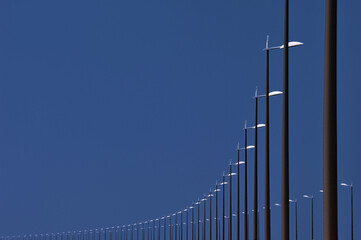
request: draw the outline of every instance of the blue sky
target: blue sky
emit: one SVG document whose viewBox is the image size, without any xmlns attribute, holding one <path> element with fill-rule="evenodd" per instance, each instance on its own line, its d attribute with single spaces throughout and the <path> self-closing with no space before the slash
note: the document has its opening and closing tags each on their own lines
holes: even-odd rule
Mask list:
<svg viewBox="0 0 361 240">
<path fill-rule="evenodd" d="M 265 54 L 261 51 L 265 46 L 266 34 L 270 35 L 270 46 L 283 44 L 283 1 L 204 1 L 116 0 L 11 1 L 0 2 L 0 214 L 1 235 L 67 231 L 132 223 L 159 217 L 179 210 L 201 197 L 219 180 L 230 159 L 235 159 L 237 142 L 243 143 L 244 120 L 254 122 L 254 102 L 252 98 L 257 85 L 261 94 L 265 88 Z M 305 42 L 304 46 L 290 50 L 290 165 L 291 197 L 299 200 L 299 226 L 301 239 L 310 236 L 309 216 L 310 206 L 302 194 L 315 194 L 316 239 L 321 238 L 322 196 L 318 192 L 322 187 L 322 122 L 324 31 L 324 1 L 305 0 L 290 2 L 290 40 Z M 360 222 L 361 209 L 359 205 L 361 178 L 359 173 L 361 149 L 361 107 L 359 55 L 361 51 L 360 13 L 361 1 L 339 1 L 338 38 L 338 136 L 339 181 L 353 182 L 355 186 L 355 224 Z M 280 202 L 281 138 L 282 97 L 275 97 L 271 102 L 271 203 Z M 339 188 L 339 232 L 342 239 L 348 239 L 349 198 L 347 189 Z M 282 52 L 271 52 L 271 90 L 282 90 Z M 259 130 L 260 208 L 264 201 L 264 131 Z M 275 240 L 280 236 L 280 210 L 272 207 L 272 234 Z M 253 179 L 253 153 L 249 155 L 249 180 Z M 260 122 L 264 121 L 264 102 L 260 101 Z M 360 230 L 356 226 L 355 237 L 360 236 Z M 261 237 L 264 217 L 261 212 Z M 254 142 L 251 132 L 249 142 Z"/>
</svg>

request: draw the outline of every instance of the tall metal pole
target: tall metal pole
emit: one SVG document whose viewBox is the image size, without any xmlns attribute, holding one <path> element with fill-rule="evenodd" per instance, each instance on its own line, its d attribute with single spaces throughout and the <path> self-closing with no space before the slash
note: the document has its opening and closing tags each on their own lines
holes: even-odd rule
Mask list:
<svg viewBox="0 0 361 240">
<path fill-rule="evenodd" d="M 311 220 L 312 228 L 312 238 L 310 239 L 314 240 L 314 199 L 312 195 L 311 204 L 311 208 L 312 222 Z"/>
<path fill-rule="evenodd" d="M 297 213 L 298 209 L 297 200 L 295 202 L 295 230 L 296 240 L 298 240 L 298 218 Z"/>
<path fill-rule="evenodd" d="M 229 187 L 230 191 L 229 196 L 229 240 L 232 240 L 232 209 L 232 162 L 230 162 L 229 167 Z"/>
<path fill-rule="evenodd" d="M 175 240 L 177 240 L 177 221 L 178 215 L 176 212 L 175 217 L 175 228 L 174 226 L 175 232 Z"/>
<path fill-rule="evenodd" d="M 215 188 L 216 200 L 215 204 L 216 206 L 216 214 L 215 212 L 216 218 L 215 216 L 216 224 L 216 240 L 219 240 L 218 231 L 219 231 L 218 224 L 218 184 L 216 181 L 216 190 Z"/>
<path fill-rule="evenodd" d="M 189 234 L 188 232 L 189 228 L 189 209 L 187 209 L 186 222 L 186 240 L 188 240 Z"/>
<path fill-rule="evenodd" d="M 191 206 L 193 206 L 192 209 L 192 240 L 194 240 L 194 204 Z"/>
<path fill-rule="evenodd" d="M 222 186 L 223 190 L 222 188 L 223 192 L 223 198 L 222 205 L 223 203 L 223 208 L 222 215 L 223 213 L 222 224 L 222 240 L 225 240 L 225 175 L 223 172 L 223 188 Z"/>
<path fill-rule="evenodd" d="M 267 36 L 266 49 L 266 104 L 266 110 L 265 143 L 265 240 L 270 240 L 271 236 L 270 217 L 270 161 L 269 140 L 269 36 Z"/>
<path fill-rule="evenodd" d="M 353 186 L 351 183 L 351 190 L 350 188 L 351 192 L 351 240 L 353 240 Z"/>
<path fill-rule="evenodd" d="M 240 240 L 240 150 L 239 145 L 238 143 L 237 152 L 237 240 Z"/>
<path fill-rule="evenodd" d="M 326 0 L 325 43 L 324 85 L 324 92 L 323 135 L 323 176 L 324 216 L 324 239 L 333 240 L 338 239 L 338 219 L 337 184 L 337 0 Z"/>
<path fill-rule="evenodd" d="M 164 226 L 163 225 L 164 230 L 163 228 L 163 233 L 164 237 L 163 235 L 163 240 L 166 240 L 166 218 L 167 218 L 165 215 L 163 224 Z"/>
<path fill-rule="evenodd" d="M 198 209 L 197 220 L 197 240 L 200 240 L 200 203 L 198 200 L 198 206 L 197 211 Z"/>
<path fill-rule="evenodd" d="M 160 240 L 161 236 L 161 231 L 160 233 L 161 229 L 161 218 L 159 218 L 158 221 L 158 240 Z"/>
<path fill-rule="evenodd" d="M 204 204 L 203 202 L 204 207 L 203 214 L 204 218 L 203 231 L 203 239 L 206 240 L 206 197 L 205 195 L 203 200 Z"/>
<path fill-rule="evenodd" d="M 210 194 L 209 198 L 210 202 L 209 207 L 209 212 L 210 228 L 209 232 L 210 236 L 209 234 L 209 239 L 212 240 L 212 191 L 210 191 Z"/>
<path fill-rule="evenodd" d="M 181 214 L 180 229 L 180 240 L 183 240 L 183 211 L 181 211 L 180 214 Z"/>
<path fill-rule="evenodd" d="M 255 97 L 255 142 L 254 161 L 254 217 L 253 219 L 254 221 L 253 226 L 254 224 L 253 238 L 254 240 L 258 240 L 258 157 L 257 155 L 258 149 L 258 102 L 257 89 L 256 88 Z"/>
<path fill-rule="evenodd" d="M 248 240 L 248 199 L 247 195 L 248 191 L 247 184 L 247 120 L 245 123 L 245 130 L 244 128 L 245 134 L 245 145 L 244 150 L 245 154 L 244 177 L 244 192 L 245 190 L 244 198 L 245 196 L 244 203 L 244 239 L 247 240 Z"/>
<path fill-rule="evenodd" d="M 288 57 L 289 53 L 288 49 L 289 35 L 289 0 L 285 0 L 284 30 L 284 55 L 283 92 L 283 117 L 282 140 L 282 197 L 281 195 L 282 200 L 281 204 L 282 210 L 282 240 L 289 240 L 289 101 L 289 97 L 288 92 L 289 86 L 289 74 L 288 70 L 289 64 L 289 59 Z"/>
</svg>

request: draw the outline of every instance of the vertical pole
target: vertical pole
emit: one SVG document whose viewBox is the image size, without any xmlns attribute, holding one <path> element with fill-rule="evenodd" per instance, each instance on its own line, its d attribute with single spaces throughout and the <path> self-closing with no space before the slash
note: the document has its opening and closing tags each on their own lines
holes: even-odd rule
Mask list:
<svg viewBox="0 0 361 240">
<path fill-rule="evenodd" d="M 270 240 L 270 206 L 270 161 L 269 140 L 269 52 L 268 48 L 269 42 L 269 38 L 267 35 L 266 52 L 266 116 L 265 137 L 265 190 L 265 240 Z"/>
<path fill-rule="evenodd" d="M 311 221 L 312 227 L 312 238 L 310 239 L 314 240 L 314 199 L 312 195 L 312 199 L 310 200 L 312 200 L 311 204 L 312 204 L 311 208 L 312 208 L 311 212 L 312 218 L 312 223 Z"/>
<path fill-rule="evenodd" d="M 163 239 L 164 240 L 166 240 L 166 218 L 167 218 L 165 215 L 163 223 L 164 224 L 163 228 L 164 226 L 163 232 L 163 236 L 164 234 Z"/>
<path fill-rule="evenodd" d="M 189 228 L 189 208 L 187 209 L 186 222 L 186 240 L 188 240 L 189 236 L 188 230 Z"/>
<path fill-rule="evenodd" d="M 351 183 L 351 240 L 353 240 L 353 186 Z"/>
<path fill-rule="evenodd" d="M 180 214 L 181 214 L 180 229 L 180 240 L 183 240 L 183 209 Z"/>
<path fill-rule="evenodd" d="M 223 208 L 222 215 L 223 213 L 222 226 L 222 240 L 225 240 L 225 174 L 223 173 L 223 198 L 222 205 L 223 203 Z"/>
<path fill-rule="evenodd" d="M 237 152 L 237 240 L 240 240 L 240 150 L 239 145 L 238 143 Z"/>
<path fill-rule="evenodd" d="M 194 240 L 194 205 L 193 203 L 192 214 L 192 240 Z"/>
<path fill-rule="evenodd" d="M 203 213 L 204 218 L 203 231 L 203 240 L 206 240 L 206 199 L 205 201 L 206 197 L 205 195 L 204 197 L 204 202 L 203 200 L 204 204 L 204 208 Z"/>
<path fill-rule="evenodd" d="M 324 108 L 323 119 L 324 123 L 323 128 L 323 176 L 324 184 L 323 188 L 324 192 L 324 239 L 333 240 L 338 239 L 338 215 L 337 211 L 338 206 L 337 199 L 337 0 L 326 0 L 325 43 L 325 54 L 324 77 Z"/>
<path fill-rule="evenodd" d="M 245 146 L 244 148 L 245 154 L 244 179 L 244 189 L 245 193 L 244 198 L 245 196 L 244 203 L 244 240 L 248 240 L 248 202 L 247 191 L 248 193 L 247 184 L 247 122 L 245 122 L 245 130 L 244 128 L 245 134 Z"/>
<path fill-rule="evenodd" d="M 216 181 L 216 188 L 215 192 L 216 196 L 216 201 L 215 203 L 216 207 L 216 211 L 215 215 L 216 215 L 215 219 L 216 223 L 216 240 L 221 240 L 218 237 L 218 229 L 219 231 L 218 224 L 218 184 Z"/>
<path fill-rule="evenodd" d="M 257 154 L 258 150 L 258 138 L 257 140 L 258 134 L 258 126 L 257 128 L 258 122 L 258 101 L 257 90 L 256 88 L 255 97 L 255 142 L 254 161 L 254 216 L 253 220 L 254 220 L 253 238 L 254 240 L 258 240 L 258 158 Z"/>
<path fill-rule="evenodd" d="M 297 199 L 295 202 L 295 226 L 296 224 L 295 228 L 296 240 L 298 240 L 298 222 L 297 209 L 298 211 L 297 207 L 298 209 L 297 203 Z"/>
<path fill-rule="evenodd" d="M 209 212 L 210 228 L 209 232 L 210 236 L 209 234 L 209 239 L 212 240 L 212 191 L 210 191 L 210 196 L 209 200 L 210 200 L 209 208 Z"/>
<path fill-rule="evenodd" d="M 158 240 L 160 240 L 161 236 L 161 231 L 160 233 L 161 229 L 161 218 L 159 218 L 158 221 Z"/>
<path fill-rule="evenodd" d="M 282 200 L 281 204 L 282 210 L 282 240 L 289 240 L 289 101 L 289 97 L 288 93 L 289 85 L 289 75 L 288 71 L 289 63 L 288 53 L 289 31 L 289 0 L 285 0 L 284 30 L 284 67 L 283 80 L 284 78 L 283 87 L 283 118 L 282 141 Z"/>
<path fill-rule="evenodd" d="M 230 162 L 229 167 L 229 184 L 230 182 L 229 187 L 230 191 L 229 198 L 229 240 L 232 240 L 232 217 L 233 219 L 232 212 L 232 162 Z"/>
<path fill-rule="evenodd" d="M 198 205 L 197 211 L 198 209 L 197 220 L 197 240 L 200 240 L 200 201 L 198 201 L 197 207 Z"/>
<path fill-rule="evenodd" d="M 175 216 L 175 240 L 177 240 L 177 219 L 178 213 L 176 213 Z"/>
</svg>

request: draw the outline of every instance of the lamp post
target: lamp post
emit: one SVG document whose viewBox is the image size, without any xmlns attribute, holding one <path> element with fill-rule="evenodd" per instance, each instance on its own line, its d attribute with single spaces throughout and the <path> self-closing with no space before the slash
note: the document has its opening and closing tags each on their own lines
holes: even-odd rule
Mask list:
<svg viewBox="0 0 361 240">
<path fill-rule="evenodd" d="M 238 142 L 237 151 L 237 164 L 236 162 L 237 168 L 237 240 L 240 240 L 240 164 L 244 164 L 246 162 L 241 162 L 240 159 L 240 151 L 241 149 Z"/>
<path fill-rule="evenodd" d="M 229 175 L 228 173 L 229 179 L 229 193 L 229 217 L 230 215 L 229 222 L 229 240 L 232 240 L 232 176 L 235 176 L 236 174 L 237 173 L 232 173 L 232 162 L 230 159 L 229 168 Z"/>
<path fill-rule="evenodd" d="M 254 210 L 254 216 L 253 221 L 254 219 L 253 230 L 253 238 L 254 240 L 258 240 L 258 153 L 257 149 L 258 145 L 258 128 L 263 127 L 266 125 L 264 124 L 258 124 L 258 91 L 256 87 L 256 89 L 254 98 L 255 100 L 255 125 L 252 127 L 248 127 L 254 129 L 255 129 L 255 141 L 254 150 L 255 148 L 254 157 Z"/>
<path fill-rule="evenodd" d="M 212 189 L 210 189 L 210 194 L 208 195 L 210 203 L 209 206 L 209 221 L 210 223 L 209 228 L 210 226 L 209 231 L 209 239 L 212 240 L 212 198 L 213 194 L 212 193 Z"/>
<path fill-rule="evenodd" d="M 204 208 L 203 213 L 204 220 L 202 221 L 204 221 L 203 232 L 203 240 L 206 240 L 206 200 L 207 200 L 205 196 L 204 196 L 203 200 L 202 198 Z"/>
<path fill-rule="evenodd" d="M 216 209 L 215 217 L 216 223 L 216 238 L 214 239 L 219 240 L 218 234 L 219 230 L 218 225 L 218 192 L 221 190 L 218 188 L 218 184 L 216 181 L 215 189 L 214 191 L 216 195 L 216 203 L 215 201 Z"/>
<path fill-rule="evenodd" d="M 324 198 L 323 202 L 324 234 L 324 239 L 337 240 L 338 238 L 338 218 L 337 185 L 337 0 L 326 0 L 325 39 L 325 53 L 324 76 L 324 95 L 323 118 L 323 180 Z"/>
<path fill-rule="evenodd" d="M 194 240 L 194 202 L 190 208 L 192 208 L 192 223 L 191 221 L 192 225 L 191 223 L 192 229 L 192 240 Z"/>
<path fill-rule="evenodd" d="M 222 206 L 223 204 L 222 209 L 222 215 L 223 213 L 222 220 L 222 240 L 225 240 L 225 185 L 228 184 L 225 180 L 225 174 L 223 171 L 223 176 L 222 178 L 223 182 L 219 185 L 223 185 L 222 187 L 223 197 Z"/>
<path fill-rule="evenodd" d="M 314 198 L 313 195 L 303 195 L 304 198 L 311 199 L 311 239 L 314 240 L 314 226 L 313 222 L 314 222 L 313 214 L 314 204 L 313 206 L 314 202 Z"/>
<path fill-rule="evenodd" d="M 350 214 L 351 218 L 351 240 L 353 240 L 353 185 L 352 183 L 349 185 L 345 183 L 341 183 L 340 185 L 345 187 L 349 187 L 350 189 L 350 198 L 351 214 L 350 212 L 351 216 Z"/>
<path fill-rule="evenodd" d="M 289 202 L 294 203 L 295 207 L 295 239 L 297 240 L 298 238 L 298 222 L 297 209 L 298 211 L 297 207 L 298 209 L 297 203 L 297 199 L 295 200 L 289 200 Z"/>
<path fill-rule="evenodd" d="M 197 214 L 197 240 L 200 240 L 200 223 L 199 225 L 200 219 L 200 203 L 198 199 L 198 202 L 195 204 L 198 205 L 197 210 L 198 211 Z"/>
</svg>

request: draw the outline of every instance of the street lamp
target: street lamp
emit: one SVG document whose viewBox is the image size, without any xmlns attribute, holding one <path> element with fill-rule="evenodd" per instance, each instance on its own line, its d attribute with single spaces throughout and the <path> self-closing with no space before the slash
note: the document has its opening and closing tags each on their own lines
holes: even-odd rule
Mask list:
<svg viewBox="0 0 361 240">
<path fill-rule="evenodd" d="M 226 188 L 225 190 L 225 185 L 229 183 L 225 181 L 225 174 L 223 171 L 223 176 L 222 178 L 223 182 L 219 185 L 222 185 L 223 200 L 222 203 L 223 207 L 222 205 L 222 215 L 223 213 L 222 220 L 222 240 L 225 240 L 225 192 Z"/>
<path fill-rule="evenodd" d="M 230 159 L 229 168 L 229 174 L 226 176 L 229 176 L 229 187 L 230 191 L 229 196 L 229 212 L 230 216 L 229 223 L 229 240 L 232 240 L 232 176 L 238 175 L 236 173 L 232 173 L 232 162 Z"/>
<path fill-rule="evenodd" d="M 340 185 L 345 187 L 349 187 L 350 189 L 350 200 L 351 202 L 350 201 L 351 207 L 351 240 L 353 240 L 353 184 L 351 183 L 352 184 L 341 183 Z"/>
<path fill-rule="evenodd" d="M 244 165 L 245 163 L 244 172 L 244 189 L 245 193 L 244 198 L 244 213 L 245 211 L 244 218 L 244 239 L 247 240 L 248 240 L 249 236 L 248 231 L 248 190 L 248 179 L 247 160 L 247 150 L 249 149 L 253 149 L 256 147 L 254 146 L 248 146 L 247 143 L 247 132 L 248 128 L 247 125 L 247 121 L 245 121 L 244 134 L 245 132 L 245 143 L 244 148 L 240 148 L 243 149 L 245 152 L 245 156 Z"/>
<path fill-rule="evenodd" d="M 210 229 L 209 231 L 210 235 L 209 239 L 212 240 L 212 196 L 215 196 L 212 193 L 212 189 L 210 189 L 210 194 L 208 196 L 210 201 L 209 208 L 209 215 Z"/>
<path fill-rule="evenodd" d="M 314 240 L 314 231 L 313 216 L 313 209 L 314 209 L 313 205 L 314 199 L 313 195 L 309 196 L 310 195 L 303 195 L 304 198 L 311 199 L 311 220 L 312 230 L 311 232 L 312 236 L 311 234 L 312 238 L 310 239 Z"/>
<path fill-rule="evenodd" d="M 281 91 L 277 91 L 269 92 L 269 54 L 268 41 L 269 39 L 267 35 L 266 49 L 267 53 L 267 73 L 266 90 L 266 94 L 257 96 L 257 98 L 261 98 L 265 97 L 266 99 L 266 113 L 265 136 L 265 240 L 270 240 L 271 233 L 270 210 L 270 163 L 269 136 L 269 97 L 281 95 L 282 93 Z M 272 49 L 276 49 L 278 48 L 274 48 Z"/>
<path fill-rule="evenodd" d="M 253 127 L 249 127 L 255 129 L 255 142 L 254 149 L 255 147 L 254 158 L 254 217 L 253 232 L 254 240 L 258 240 L 258 128 L 261 127 L 265 127 L 265 124 L 258 124 L 258 90 L 256 86 L 255 97 L 254 95 L 255 103 L 255 124 Z"/>
<path fill-rule="evenodd" d="M 216 222 L 216 240 L 219 240 L 218 231 L 219 233 L 218 222 L 218 192 L 221 191 L 218 187 L 218 184 L 216 180 L 215 190 L 214 191 L 216 195 L 216 203 L 215 201 L 216 209 L 216 214 L 215 212 L 216 216 L 215 218 Z"/>
<path fill-rule="evenodd" d="M 297 240 L 298 238 L 298 222 L 297 209 L 298 211 L 297 207 L 298 209 L 297 199 L 295 200 L 290 200 L 288 201 L 295 204 L 295 239 Z"/>
<path fill-rule="evenodd" d="M 238 142 L 237 151 L 237 159 L 238 159 L 236 164 L 234 165 L 237 165 L 237 240 L 240 240 L 240 165 L 245 163 L 244 161 L 240 161 L 240 151 L 241 149 L 239 144 Z"/>
</svg>

